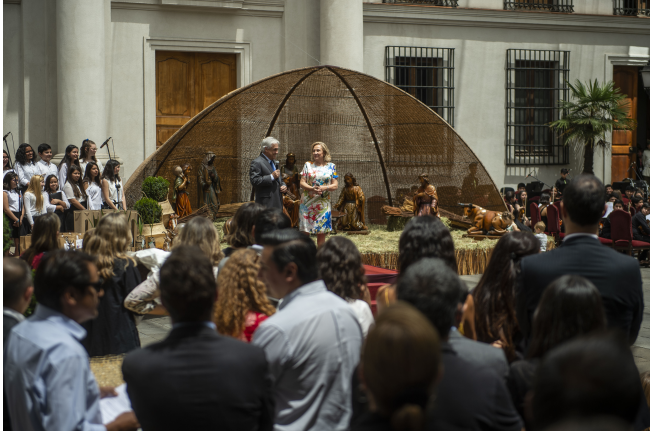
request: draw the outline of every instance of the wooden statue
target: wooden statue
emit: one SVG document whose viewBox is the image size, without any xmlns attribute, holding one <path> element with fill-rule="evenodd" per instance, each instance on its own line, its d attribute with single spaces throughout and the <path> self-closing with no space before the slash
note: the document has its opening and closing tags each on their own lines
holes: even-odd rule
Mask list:
<svg viewBox="0 0 653 431">
<path fill-rule="evenodd" d="M 467 230 L 467 234 L 486 234 L 491 231 L 494 234 L 503 234 L 507 232 L 506 229 L 512 225 L 513 220 L 509 212 L 505 212 L 489 211 L 477 205 L 471 204 L 472 203 L 466 204 L 459 203 L 459 205 L 464 207 L 464 216 L 468 217 L 472 222 L 472 227 Z"/>
<path fill-rule="evenodd" d="M 176 203 L 176 212 L 180 219 L 181 218 L 192 214 L 192 210 L 187 190 L 190 185 L 190 180 L 191 166 L 187 162 L 185 165 L 175 167 L 174 171 L 176 176 L 174 184 L 174 189 L 173 198 Z"/>
<path fill-rule="evenodd" d="M 364 224 L 365 216 L 365 197 L 361 187 L 357 184 L 356 179 L 353 174 L 347 173 L 344 178 L 345 186 L 341 193 L 335 208 L 340 211 L 346 214 L 338 220 L 338 229 L 346 231 L 366 231 L 368 227 Z"/>
<path fill-rule="evenodd" d="M 282 179 L 286 185 L 290 193 L 295 196 L 299 196 L 299 170 L 296 164 L 296 156 L 292 153 L 288 153 L 286 156 L 286 160 L 283 166 L 280 167 L 280 172 Z"/>
<path fill-rule="evenodd" d="M 420 186 L 413 197 L 414 216 L 432 215 L 440 218 L 438 207 L 438 196 L 435 187 L 429 183 L 428 175 L 426 173 L 422 173 L 418 178 L 420 182 Z"/>
<path fill-rule="evenodd" d="M 198 171 L 198 183 L 199 193 L 203 198 L 204 205 L 207 205 L 213 215 L 214 221 L 220 208 L 219 194 L 222 190 L 220 178 L 214 165 L 214 162 L 216 157 L 213 152 L 207 152 L 201 165 Z"/>
<path fill-rule="evenodd" d="M 294 183 L 293 177 L 282 173 L 282 180 L 286 185 L 287 189 L 283 196 L 283 210 L 286 215 L 290 218 L 292 227 L 299 227 L 299 208 L 301 201 L 297 194 L 291 192 L 293 186 L 296 193 L 298 189 Z"/>
</svg>

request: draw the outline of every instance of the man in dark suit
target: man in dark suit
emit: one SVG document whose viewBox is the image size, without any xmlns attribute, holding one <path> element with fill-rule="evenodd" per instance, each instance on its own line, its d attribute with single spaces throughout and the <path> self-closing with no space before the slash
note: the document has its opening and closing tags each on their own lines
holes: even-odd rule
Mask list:
<svg viewBox="0 0 653 431">
<path fill-rule="evenodd" d="M 172 331 L 165 340 L 132 352 L 124 358 L 123 373 L 131 403 L 143 430 L 206 430 L 210 429 L 233 430 L 271 430 L 273 426 L 273 404 L 267 362 L 262 349 L 227 336 L 219 336 L 211 319 L 217 291 L 211 263 L 198 247 L 183 246 L 175 249 L 160 270 L 160 286 L 162 303 L 169 312 L 173 323 Z"/>
<path fill-rule="evenodd" d="M 434 411 L 427 429 L 492 430 L 520 431 L 524 425 L 514 406 L 502 376 L 489 364 L 480 365 L 476 359 L 465 356 L 467 352 L 463 350 L 457 351 L 449 342 L 450 332 L 455 323 L 462 290 L 466 290 L 458 275 L 440 259 L 424 258 L 409 266 L 399 280 L 397 287 L 397 299 L 412 304 L 431 321 L 440 335 L 444 373 L 436 390 Z"/>
<path fill-rule="evenodd" d="M 617 252 L 599 242 L 597 234 L 599 221 L 605 210 L 604 195 L 604 187 L 600 180 L 592 175 L 583 174 L 570 181 L 565 190 L 560 213 L 567 231 L 561 246 L 548 252 L 525 257 L 521 264 L 521 271 L 516 292 L 516 310 L 520 328 L 526 340 L 530 335 L 533 314 L 544 290 L 551 282 L 563 275 L 578 275 L 586 278 L 594 284 L 601 294 L 606 315 L 608 327 L 620 329 L 625 333 L 630 344 L 635 342 L 642 322 L 644 305 L 641 274 L 637 260 L 631 257 Z"/>
<path fill-rule="evenodd" d="M 9 334 L 12 328 L 25 319 L 23 314 L 26 310 L 30 303 L 32 294 L 34 289 L 32 275 L 30 269 L 25 260 L 7 257 L 3 257 L 3 347 L 6 348 Z M 5 430 L 12 430 L 7 407 L 7 398 L 5 394 L 3 405 L 3 409 L 4 413 L 3 422 Z"/>
<path fill-rule="evenodd" d="M 287 189 L 280 179 L 280 172 L 275 163 L 279 149 L 279 141 L 272 137 L 266 137 L 261 143 L 261 154 L 250 163 L 250 181 L 254 189 L 256 203 L 269 207 L 283 209 L 283 199 L 282 195 Z"/>
</svg>

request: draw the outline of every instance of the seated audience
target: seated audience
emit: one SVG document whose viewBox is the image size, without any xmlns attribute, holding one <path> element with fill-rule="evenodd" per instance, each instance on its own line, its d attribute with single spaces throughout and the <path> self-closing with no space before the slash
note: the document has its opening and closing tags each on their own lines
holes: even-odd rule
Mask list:
<svg viewBox="0 0 653 431">
<path fill-rule="evenodd" d="M 269 365 L 275 404 L 275 430 L 348 430 L 351 414 L 352 374 L 359 361 L 362 338 L 362 333 L 355 314 L 347 302 L 327 290 L 323 281 L 317 280 L 316 247 L 310 237 L 292 229 L 267 232 L 260 242 L 264 246 L 260 276 L 265 283 L 271 296 L 282 299 L 278 311 L 262 323 L 255 333 L 252 344 L 264 348 Z"/>
<path fill-rule="evenodd" d="M 237 249 L 255 245 L 254 232 L 254 226 L 257 219 L 266 208 L 258 203 L 247 202 L 238 209 L 233 217 L 229 235 L 224 238 L 229 246 L 223 250 L 225 257 L 229 257 L 231 253 Z"/>
<path fill-rule="evenodd" d="M 522 429 L 522 420 L 513 406 L 502 375 L 486 366 L 480 366 L 457 354 L 448 343 L 451 329 L 455 324 L 461 293 L 466 288 L 456 273 L 441 259 L 425 258 L 411 265 L 400 277 L 397 287 L 397 299 L 413 305 L 432 322 L 440 336 L 444 374 L 436 392 L 434 417 L 435 429 L 498 430 L 511 430 L 518 431 Z M 499 349 L 494 349 L 503 355 Z"/>
<path fill-rule="evenodd" d="M 350 305 L 357 317 L 364 337 L 367 335 L 370 326 L 375 323 L 369 303 L 370 297 L 361 257 L 358 249 L 352 241 L 344 237 L 331 237 L 317 252 L 318 278 L 323 280 L 328 290 L 336 294 Z"/>
<path fill-rule="evenodd" d="M 15 157 L 14 169 L 19 179 L 19 189 L 24 193 L 29 185 L 31 178 L 35 175 L 39 175 L 39 170 L 36 164 L 36 155 L 32 147 L 26 143 L 21 144 L 16 152 Z"/>
<path fill-rule="evenodd" d="M 211 320 L 217 293 L 213 268 L 214 264 L 199 247 L 185 245 L 175 248 L 161 268 L 161 300 L 171 316 L 172 330 L 166 339 L 130 353 L 125 357 L 122 368 L 130 400 L 143 430 L 273 430 L 273 406 L 267 374 L 268 370 L 264 352 L 259 348 L 218 334 Z"/>
<path fill-rule="evenodd" d="M 542 357 L 555 347 L 576 337 L 596 331 L 604 331 L 606 326 L 604 313 L 599 292 L 589 281 L 582 277 L 576 276 L 562 276 L 554 281 L 545 289 L 534 316 L 533 327 L 533 335 L 526 360 L 516 361 L 511 364 L 507 384 L 515 406 L 524 419 L 524 401 L 528 392 L 532 389 L 533 378 Z"/>
<path fill-rule="evenodd" d="M 53 205 L 61 206 L 62 210 L 58 209 L 54 212 L 60 218 L 60 232 L 66 232 L 73 231 L 75 226 L 66 226 L 66 216 L 68 213 L 70 208 L 70 204 L 64 192 L 59 187 L 58 179 L 56 175 L 49 175 L 45 181 L 45 193 L 48 197 L 49 203 Z"/>
<path fill-rule="evenodd" d="M 589 420 L 600 417 L 613 417 L 624 421 L 632 425 L 636 420 L 643 396 L 639 375 L 629 348 L 622 339 L 604 335 L 578 339 L 561 345 L 549 352 L 543 359 L 535 375 L 533 386 L 532 411 L 534 431 L 542 430 L 566 419 Z M 639 431 L 643 427 L 634 427 Z"/>
<path fill-rule="evenodd" d="M 86 168 L 83 180 L 84 188 L 87 198 L 87 209 L 92 210 L 98 210 L 102 209 L 102 199 L 101 178 L 98 166 L 95 162 L 87 162 Z"/>
<path fill-rule="evenodd" d="M 526 187 L 525 183 L 519 183 L 517 187 L 517 191 L 520 192 L 524 192 L 526 191 Z"/>
<path fill-rule="evenodd" d="M 10 237 L 13 241 L 15 249 L 15 255 L 20 255 L 20 237 L 27 234 L 27 229 L 25 215 L 25 209 L 23 203 L 23 198 L 18 188 L 18 177 L 16 173 L 12 172 L 8 172 L 3 179 L 3 210 L 4 214 L 9 220 L 11 227 Z"/>
<path fill-rule="evenodd" d="M 261 323 L 275 312 L 275 308 L 267 298 L 265 284 L 257 278 L 260 267 L 260 258 L 257 252 L 251 249 L 241 249 L 235 251 L 218 274 L 217 280 L 219 292 L 213 319 L 219 333 L 239 339 L 243 341 L 250 342 L 255 331 Z"/>
<path fill-rule="evenodd" d="M 516 346 L 521 340 L 521 334 L 514 308 L 514 290 L 522 257 L 538 253 L 540 248 L 539 241 L 529 232 L 510 232 L 503 235 L 494 248 L 489 262 L 478 284 L 470 296 L 470 301 L 474 311 L 472 326 L 473 330 L 471 334 L 465 333 L 467 337 L 502 348 L 509 363 L 517 358 Z"/>
<path fill-rule="evenodd" d="M 20 257 L 33 269 L 37 269 L 44 254 L 44 253 L 60 249 L 58 238 L 60 220 L 55 214 L 49 213 L 37 219 L 32 232 L 30 247 Z"/>
<path fill-rule="evenodd" d="M 612 198 L 613 189 L 611 184 L 606 184 L 605 186 L 605 190 L 606 202 L 608 201 L 611 196 Z"/>
<path fill-rule="evenodd" d="M 610 217 L 611 213 L 607 217 L 601 218 L 599 226 L 599 237 L 607 239 L 611 239 L 611 228 Z M 624 211 L 623 201 L 614 199 L 613 204 L 613 211 L 618 210 Z"/>
<path fill-rule="evenodd" d="M 204 217 L 195 217 L 186 224 L 175 239 L 172 249 L 184 245 L 191 245 L 199 247 L 212 262 L 216 279 L 218 272 L 218 263 L 225 257 L 220 249 L 220 237 L 212 222 Z M 139 314 L 168 315 L 160 300 L 160 292 L 159 287 L 160 279 L 159 268 L 171 253 L 160 250 L 156 250 L 158 261 L 152 268 L 146 280 L 129 292 L 124 301 L 125 308 Z M 139 261 L 142 255 L 151 257 L 152 249 L 135 252 L 134 257 Z"/>
<path fill-rule="evenodd" d="M 46 178 L 51 175 L 58 176 L 58 170 L 57 166 L 50 162 L 53 156 L 51 146 L 45 143 L 43 143 L 38 146 L 37 152 L 41 160 L 35 163 L 38 170 L 38 174 Z"/>
<path fill-rule="evenodd" d="M 546 225 L 544 226 L 548 226 L 548 215 L 547 208 L 550 204 L 551 198 L 549 194 L 547 193 L 542 193 L 542 195 L 541 195 L 538 203 L 538 207 L 540 212 L 540 217 L 541 221 Z"/>
<path fill-rule="evenodd" d="M 6 256 L 3 260 L 3 345 L 6 350 L 9 335 L 12 328 L 25 319 L 24 313 L 30 305 L 33 291 L 33 286 L 32 273 L 26 262 Z M 7 431 L 12 431 L 11 422 L 8 411 L 6 391 L 3 389 L 3 429 Z"/>
<path fill-rule="evenodd" d="M 416 431 L 424 429 L 427 419 L 428 410 L 433 400 L 436 385 L 442 373 L 440 346 L 438 334 L 429 321 L 418 311 L 408 304 L 399 303 L 389 307 L 380 317 L 366 339 L 363 353 L 360 379 L 364 385 L 370 407 L 368 413 L 357 421 L 352 427 L 352 431 Z"/>
<path fill-rule="evenodd" d="M 453 271 L 457 272 L 457 265 L 454 250 L 454 244 L 449 230 L 439 218 L 428 216 L 412 217 L 405 227 L 399 239 L 399 255 L 397 265 L 398 273 L 402 273 L 413 263 L 424 257 L 438 258 L 444 260 Z M 396 301 L 395 285 L 384 285 L 377 292 L 376 300 L 379 314 L 390 304 Z"/>
<path fill-rule="evenodd" d="M 132 237 L 125 214 L 120 213 L 111 213 L 101 218 L 89 239 L 84 241 L 83 247 L 84 251 L 97 257 L 97 266 L 99 274 L 103 281 L 101 287 L 104 291 L 104 295 L 100 301 L 98 318 L 83 324 L 88 334 L 82 342 L 90 356 L 101 356 L 126 353 L 140 346 L 140 339 L 136 326 L 134 313 L 123 306 L 125 298 L 141 281 L 141 277 L 134 260 L 126 255 L 132 242 Z"/>
<path fill-rule="evenodd" d="M 544 253 L 547 249 L 548 241 L 548 236 L 544 233 L 546 230 L 546 226 L 544 222 L 541 221 L 535 224 L 534 229 L 536 239 L 540 242 L 540 251 Z"/>
<path fill-rule="evenodd" d="M 27 190 L 24 195 L 25 213 L 29 224 L 30 230 L 33 229 L 35 220 L 41 216 L 48 213 L 52 213 L 57 210 L 63 210 L 63 206 L 51 204 L 47 193 L 43 190 L 45 183 L 45 179 L 39 175 L 34 175 L 31 179 Z"/>
<path fill-rule="evenodd" d="M 136 430 L 139 426 L 133 411 L 122 413 L 112 422 L 103 426 L 99 403 L 100 398 L 113 393 L 113 388 L 99 388 L 90 369 L 88 356 L 79 342 L 87 333 L 80 324 L 97 316 L 99 299 L 104 292 L 98 287 L 99 277 L 94 258 L 82 252 L 57 251 L 46 256 L 37 270 L 34 281 L 35 293 L 38 304 L 34 314 L 13 328 L 5 346 L 4 379 L 5 398 L 12 428 L 16 430 Z"/>
<path fill-rule="evenodd" d="M 640 211 L 636 213 L 632 220 L 633 239 L 639 241 L 650 243 L 650 227 L 646 218 L 650 213 L 650 207 L 648 203 L 644 203 L 642 206 Z M 644 250 L 640 253 L 639 258 L 640 264 L 645 264 L 649 257 L 650 250 Z"/>
<path fill-rule="evenodd" d="M 573 178 L 567 186 L 561 206 L 561 213 L 567 232 L 561 246 L 545 253 L 526 257 L 522 260 L 519 280 L 516 291 L 516 310 L 520 329 L 524 337 L 530 337 L 533 314 L 546 287 L 561 275 L 578 275 L 586 278 L 595 285 L 601 295 L 608 327 L 622 330 L 630 343 L 634 343 L 638 335 L 643 316 L 644 302 L 641 273 L 637 261 L 602 245 L 598 240 L 597 234 L 599 221 L 605 210 L 605 204 L 603 198 L 604 188 L 599 179 L 592 175 L 583 174 Z"/>
<path fill-rule="evenodd" d="M 634 208 L 636 213 L 641 211 L 642 208 L 644 203 L 643 199 L 635 197 L 633 197 L 631 201 L 631 207 Z"/>
<path fill-rule="evenodd" d="M 127 208 L 126 205 L 123 185 L 119 174 L 120 168 L 120 164 L 117 160 L 113 159 L 108 161 L 103 171 L 101 179 L 102 197 L 102 208 L 106 209 L 123 210 Z"/>
</svg>

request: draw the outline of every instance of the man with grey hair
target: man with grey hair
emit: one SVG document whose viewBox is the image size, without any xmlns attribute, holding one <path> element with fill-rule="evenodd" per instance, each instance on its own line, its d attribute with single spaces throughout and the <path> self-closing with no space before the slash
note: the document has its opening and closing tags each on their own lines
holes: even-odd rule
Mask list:
<svg viewBox="0 0 653 431">
<path fill-rule="evenodd" d="M 275 163 L 279 150 L 279 141 L 272 137 L 265 137 L 261 143 L 261 152 L 259 156 L 250 163 L 250 181 L 253 187 L 255 195 L 255 202 L 270 208 L 283 208 L 283 201 L 281 193 L 285 193 L 287 187 L 280 181 L 280 172 L 278 167 Z"/>
</svg>

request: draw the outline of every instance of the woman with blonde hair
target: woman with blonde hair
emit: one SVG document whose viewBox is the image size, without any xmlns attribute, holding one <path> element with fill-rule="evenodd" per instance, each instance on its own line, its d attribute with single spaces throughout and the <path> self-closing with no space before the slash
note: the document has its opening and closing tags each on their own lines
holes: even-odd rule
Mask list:
<svg viewBox="0 0 653 431">
<path fill-rule="evenodd" d="M 171 252 L 153 249 L 135 252 L 134 257 L 151 271 L 146 280 L 129 293 L 124 300 L 124 306 L 135 313 L 144 314 L 168 315 L 160 300 L 159 281 L 159 270 Z M 214 275 L 217 277 L 219 263 L 224 256 L 220 248 L 220 239 L 219 234 L 210 220 L 202 217 L 195 217 L 182 228 L 173 245 L 173 249 L 181 245 L 193 245 L 199 247 L 202 251 L 212 262 L 214 269 Z"/>
<path fill-rule="evenodd" d="M 264 283 L 258 279 L 258 273 L 260 266 L 260 258 L 257 252 L 252 249 L 241 249 L 234 252 L 220 272 L 217 279 L 219 288 L 218 299 L 213 319 L 219 333 L 250 343 L 255 330 L 262 322 L 275 312 L 275 309 L 268 300 Z"/>
<path fill-rule="evenodd" d="M 121 213 L 112 213 L 100 219 L 92 235 L 84 241 L 83 250 L 97 258 L 96 265 L 102 283 L 96 290 L 104 289 L 104 295 L 100 298 L 98 310 L 98 317 L 83 324 L 88 336 L 81 342 L 88 351 L 89 356 L 101 356 L 126 353 L 140 346 L 140 341 L 136 325 L 134 314 L 123 306 L 124 299 L 135 287 L 141 283 L 141 277 L 134 260 L 127 255 L 132 242 L 132 236 L 126 216 Z"/>
<path fill-rule="evenodd" d="M 375 324 L 370 330 L 363 348 L 359 374 L 369 401 L 369 412 L 360 417 L 351 427 L 351 431 L 382 430 L 405 431 L 417 431 L 425 428 L 429 405 L 435 392 L 435 388 L 442 371 L 439 335 L 433 325 L 416 309 L 408 304 L 400 302 L 389 307 L 384 313 L 380 314 Z"/>
<path fill-rule="evenodd" d="M 312 146 L 312 155 L 313 161 L 306 162 L 301 173 L 300 186 L 302 190 L 302 196 L 299 211 L 299 230 L 311 234 L 316 234 L 318 247 L 324 243 L 326 234 L 332 230 L 331 211 L 330 192 L 336 191 L 338 187 L 337 174 L 335 164 L 331 163 L 331 157 L 328 147 L 323 142 L 314 142 Z"/>
<path fill-rule="evenodd" d="M 43 190 L 45 183 L 45 178 L 40 175 L 34 175 L 30 180 L 27 190 L 24 197 L 25 213 L 31 228 L 34 226 L 35 219 L 47 213 L 52 213 L 57 210 L 63 211 L 65 203 L 54 198 L 50 203 L 49 195 Z"/>
</svg>

